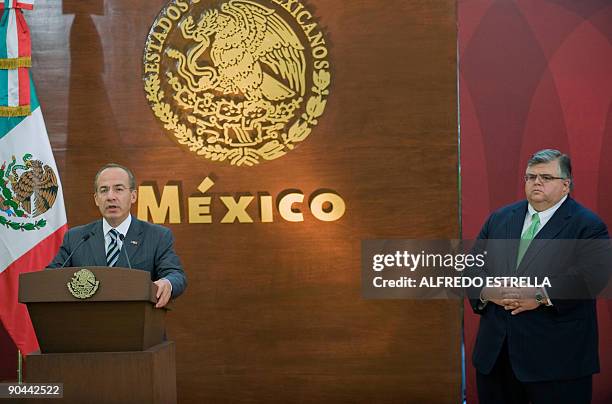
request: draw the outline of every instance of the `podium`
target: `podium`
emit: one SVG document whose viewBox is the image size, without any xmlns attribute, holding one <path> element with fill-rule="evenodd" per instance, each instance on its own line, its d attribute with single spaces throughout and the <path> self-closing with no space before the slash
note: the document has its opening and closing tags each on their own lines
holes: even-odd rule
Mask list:
<svg viewBox="0 0 612 404">
<path fill-rule="evenodd" d="M 165 340 L 165 317 L 167 308 L 156 309 L 156 286 L 151 282 L 150 273 L 146 271 L 122 268 L 93 267 L 79 268 L 50 269 L 48 270 L 21 274 L 19 280 L 19 302 L 26 304 L 39 342 L 40 351 L 26 356 L 25 381 L 29 383 L 64 383 L 63 399 L 53 402 L 72 403 L 176 403 L 175 347 L 173 342 Z"/>
</svg>

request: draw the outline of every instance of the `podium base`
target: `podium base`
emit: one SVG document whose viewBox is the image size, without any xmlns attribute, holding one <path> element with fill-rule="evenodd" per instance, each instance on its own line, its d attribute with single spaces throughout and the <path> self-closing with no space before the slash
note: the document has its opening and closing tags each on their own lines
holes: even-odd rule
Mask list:
<svg viewBox="0 0 612 404">
<path fill-rule="evenodd" d="M 92 404 L 97 403 L 156 403 L 165 404 L 177 402 L 176 391 L 175 347 L 173 341 L 167 341 L 143 351 L 74 353 L 32 354 L 26 356 L 26 383 L 63 383 L 63 399 L 53 400 L 58 403 Z M 22 401 L 29 403 L 41 402 L 49 403 L 48 399 Z"/>
</svg>

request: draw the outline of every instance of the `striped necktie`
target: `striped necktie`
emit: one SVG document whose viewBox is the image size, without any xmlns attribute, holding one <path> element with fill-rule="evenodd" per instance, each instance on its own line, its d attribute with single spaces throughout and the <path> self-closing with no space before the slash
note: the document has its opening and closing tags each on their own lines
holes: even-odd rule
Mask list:
<svg viewBox="0 0 612 404">
<path fill-rule="evenodd" d="M 108 248 L 106 256 L 107 264 L 109 267 L 113 267 L 116 263 L 118 259 L 120 250 L 117 239 L 119 234 L 116 229 L 111 229 L 108 234 L 109 234 L 111 240 Z"/>
<path fill-rule="evenodd" d="M 516 268 L 518 268 L 531 242 L 534 238 L 540 226 L 540 219 L 538 213 L 533 213 L 532 218 L 531 225 L 527 229 L 521 236 L 517 260 Z"/>
</svg>

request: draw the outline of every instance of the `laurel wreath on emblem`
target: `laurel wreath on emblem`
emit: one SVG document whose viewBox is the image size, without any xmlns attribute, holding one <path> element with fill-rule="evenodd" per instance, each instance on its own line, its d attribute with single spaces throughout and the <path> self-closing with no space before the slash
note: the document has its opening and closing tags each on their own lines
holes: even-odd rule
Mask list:
<svg viewBox="0 0 612 404">
<path fill-rule="evenodd" d="M 273 10 L 252 1 L 232 0 L 215 9 L 209 9 L 200 15 L 197 23 L 188 15 L 180 24 L 181 37 L 194 45 L 183 51 L 168 47 L 164 56 L 176 60 L 176 70 L 165 72 L 165 81 L 172 89 L 171 99 L 174 105 L 167 101 L 159 73 L 148 74 L 144 80 L 145 93 L 155 115 L 180 143 L 187 146 L 189 150 L 213 161 L 228 161 L 233 165 L 256 165 L 262 160 L 272 160 L 284 155 L 309 136 L 324 111 L 329 93 L 330 71 L 325 69 L 313 69 L 311 94 L 307 96 L 304 112 L 289 125 L 293 116 L 301 107 L 305 93 L 305 64 L 304 49 L 293 30 Z M 179 105 L 182 116 L 176 112 L 175 105 Z"/>
<path fill-rule="evenodd" d="M 99 285 L 99 281 L 97 281 L 95 275 L 90 270 L 83 268 L 73 274 L 71 281 L 67 285 L 68 289 L 73 296 L 80 299 L 85 299 L 90 297 L 94 295 L 98 289 Z"/>
<path fill-rule="evenodd" d="M 22 164 L 18 164 L 16 157 L 12 156 L 10 163 L 4 162 L 0 168 L 0 224 L 10 229 L 15 230 L 27 231 L 38 230 L 46 226 L 46 220 L 42 218 L 28 222 L 23 219 L 33 219 L 48 211 L 53 205 L 57 197 L 59 187 L 57 177 L 52 168 L 39 160 L 33 159 L 32 155 L 28 153 L 22 157 Z"/>
</svg>

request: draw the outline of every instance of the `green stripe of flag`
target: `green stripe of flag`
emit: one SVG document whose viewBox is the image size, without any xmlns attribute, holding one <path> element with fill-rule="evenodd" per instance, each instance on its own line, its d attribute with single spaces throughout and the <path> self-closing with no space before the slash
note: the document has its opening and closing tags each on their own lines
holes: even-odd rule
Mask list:
<svg viewBox="0 0 612 404">
<path fill-rule="evenodd" d="M 9 9 L 5 8 L 3 12 L 2 17 L 0 21 L 0 59 L 4 59 L 7 58 L 7 33 L 8 25 Z M 8 74 L 6 70 L 0 70 L 0 106 L 8 106 Z M 7 6 L 6 1 L 2 0 L 6 8 Z"/>
<path fill-rule="evenodd" d="M 3 12 L 2 18 L 0 22 L 0 58 L 7 58 L 7 40 L 8 20 L 10 9 L 5 8 Z M 6 3 L 4 7 L 7 7 Z"/>
<path fill-rule="evenodd" d="M 0 106 L 8 106 L 8 70 L 2 69 L 0 69 Z"/>
<path fill-rule="evenodd" d="M 12 117 L 10 118 L 0 117 L 0 140 L 4 137 L 26 117 Z M 37 96 L 33 80 L 30 73 L 30 94 L 31 110 L 32 112 L 37 109 L 40 105 Z M 6 91 L 7 83 L 6 74 L 6 70 L 0 70 L 0 80 L 3 76 L 2 75 L 3 72 L 5 75 L 5 80 L 0 82 L 0 91 Z"/>
</svg>

